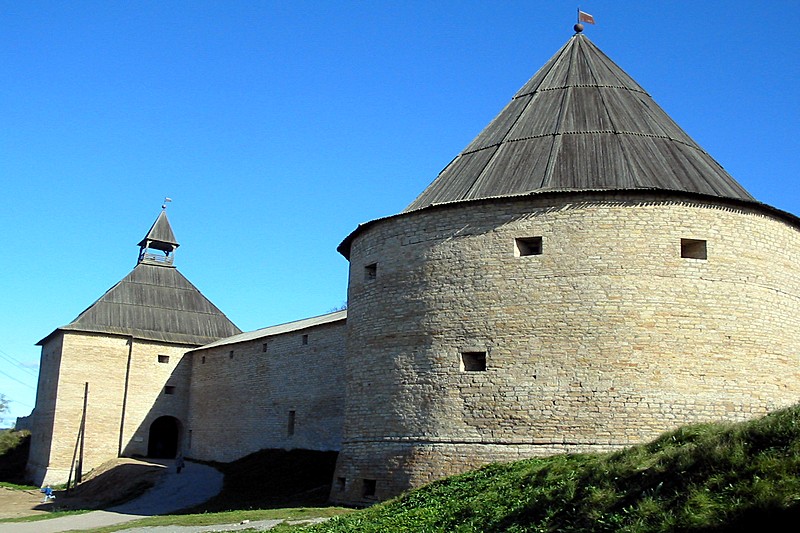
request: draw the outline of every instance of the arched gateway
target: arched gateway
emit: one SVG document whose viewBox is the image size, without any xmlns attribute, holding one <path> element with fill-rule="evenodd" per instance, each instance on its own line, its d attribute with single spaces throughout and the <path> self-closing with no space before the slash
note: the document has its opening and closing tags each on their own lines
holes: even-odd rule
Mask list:
<svg viewBox="0 0 800 533">
<path fill-rule="evenodd" d="M 169 416 L 163 416 L 156 419 L 150 426 L 148 444 L 148 457 L 152 458 L 171 459 L 176 457 L 179 447 L 178 447 L 181 430 L 181 424 L 175 417 Z"/>
</svg>

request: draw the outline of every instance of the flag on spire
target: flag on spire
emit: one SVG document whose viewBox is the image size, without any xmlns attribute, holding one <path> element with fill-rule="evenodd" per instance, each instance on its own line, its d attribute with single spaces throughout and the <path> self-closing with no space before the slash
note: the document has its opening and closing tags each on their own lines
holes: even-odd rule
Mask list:
<svg viewBox="0 0 800 533">
<path fill-rule="evenodd" d="M 580 10 L 578 10 L 578 21 L 581 22 L 591 24 L 595 24 L 595 21 L 592 15 L 587 13 Z"/>
</svg>

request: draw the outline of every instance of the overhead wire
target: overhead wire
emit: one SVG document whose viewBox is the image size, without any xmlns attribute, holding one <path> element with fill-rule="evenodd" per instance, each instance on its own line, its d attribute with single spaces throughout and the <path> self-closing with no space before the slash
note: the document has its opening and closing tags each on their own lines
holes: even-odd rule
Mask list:
<svg viewBox="0 0 800 533">
<path fill-rule="evenodd" d="M 32 408 L 34 407 L 24 402 L 8 398 L 6 398 L 9 403 L 19 404 L 20 405 L 26 407 L 30 409 L 34 409 Z"/>
<path fill-rule="evenodd" d="M 0 348 L 0 358 L 4 359 L 16 365 L 20 369 L 33 376 L 33 377 L 37 377 L 37 373 L 34 372 L 27 367 L 25 365 L 23 362 L 10 355 L 6 352 Z"/>
<path fill-rule="evenodd" d="M 0 374 L 1 374 L 14 381 L 20 384 L 33 390 L 37 390 L 35 389 L 37 388 L 20 380 L 12 376 L 1 370 L 0 369 Z"/>
</svg>

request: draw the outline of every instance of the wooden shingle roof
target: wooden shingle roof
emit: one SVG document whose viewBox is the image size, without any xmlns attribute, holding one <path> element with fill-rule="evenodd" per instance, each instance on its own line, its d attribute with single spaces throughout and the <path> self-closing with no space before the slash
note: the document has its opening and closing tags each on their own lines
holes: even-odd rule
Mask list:
<svg viewBox="0 0 800 533">
<path fill-rule="evenodd" d="M 147 234 L 140 242 L 137 246 L 144 247 L 148 247 L 166 251 L 172 251 L 179 246 L 166 214 L 166 210 L 162 210 Z"/>
<path fill-rule="evenodd" d="M 127 335 L 140 339 L 197 346 L 207 344 L 221 338 L 242 333 L 235 325 L 175 268 L 139 263 L 130 273 L 70 323 L 56 330 L 90 332 L 110 334 Z M 43 344 L 47 338 L 38 343 Z"/>
<path fill-rule="evenodd" d="M 576 34 L 523 86 L 500 113 L 439 175 L 405 211 L 411 211 L 435 204 L 548 191 L 655 189 L 698 193 L 753 202 L 752 196 L 674 122 L 638 84 L 582 34 Z"/>
</svg>

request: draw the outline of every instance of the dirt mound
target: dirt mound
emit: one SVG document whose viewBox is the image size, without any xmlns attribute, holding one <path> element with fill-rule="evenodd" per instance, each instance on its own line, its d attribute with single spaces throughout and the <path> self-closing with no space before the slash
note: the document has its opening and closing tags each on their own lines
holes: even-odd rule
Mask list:
<svg viewBox="0 0 800 533">
<path fill-rule="evenodd" d="M 68 492 L 64 491 L 57 491 L 57 497 L 58 507 L 62 509 L 102 509 L 128 501 L 142 494 L 156 484 L 161 477 L 166 474 L 166 467 L 161 464 L 126 458 L 120 458 L 109 461 L 94 469 L 84 477 L 83 482 Z"/>
<path fill-rule="evenodd" d="M 266 449 L 229 463 L 208 463 L 224 473 L 224 488 L 220 494 L 202 505 L 186 512 L 212 512 L 236 509 L 258 509 L 282 507 L 307 507 L 324 506 L 327 502 L 338 453 L 306 450 L 284 450 Z"/>
<path fill-rule="evenodd" d="M 59 510 L 88 509 L 102 509 L 131 500 L 155 485 L 162 475 L 166 474 L 166 468 L 160 464 L 122 458 L 110 461 L 91 471 L 79 486 L 70 490 L 69 495 L 64 491 L 56 491 L 56 499 L 46 503 L 42 503 L 43 496 L 39 490 L 23 490 L 0 487 L 0 518 L 15 518 L 39 514 L 44 514 Z"/>
</svg>

